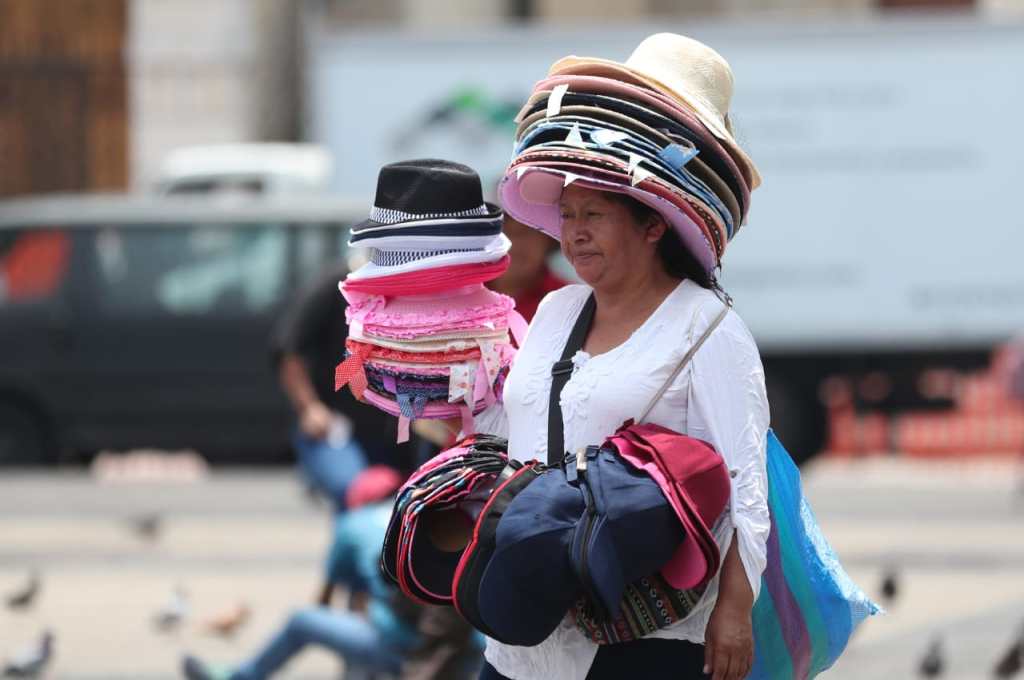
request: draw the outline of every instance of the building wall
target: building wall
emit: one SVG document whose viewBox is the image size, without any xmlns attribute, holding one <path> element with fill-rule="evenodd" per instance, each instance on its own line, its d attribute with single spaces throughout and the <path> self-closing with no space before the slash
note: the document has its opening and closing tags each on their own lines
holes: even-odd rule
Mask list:
<svg viewBox="0 0 1024 680">
<path fill-rule="evenodd" d="M 541 23 L 624 21 L 657 18 L 736 18 L 769 14 L 816 15 L 873 10 L 886 3 L 909 2 L 964 6 L 977 3 L 998 8 L 1023 4 L 1024 0 L 294 0 L 131 0 L 130 43 L 128 66 L 131 119 L 131 179 L 134 186 L 143 186 L 155 176 L 161 159 L 173 147 L 201 143 L 302 139 L 302 65 L 297 62 L 300 13 L 346 31 L 368 26 L 426 31 L 478 26 L 485 27 L 520 20 Z"/>
<path fill-rule="evenodd" d="M 862 12 L 882 8 L 960 9 L 978 7 L 1000 12 L 1024 11 L 1024 0 L 480 0 L 476 2 L 469 0 L 307 0 L 311 4 L 328 6 L 330 14 L 339 22 L 350 25 L 386 23 L 395 26 L 430 28 L 440 26 L 487 24 L 516 17 L 525 7 L 529 20 L 563 24 L 569 22 L 674 17 L 684 18 L 753 17 L 766 14 L 822 15 L 832 13 Z"/>
<path fill-rule="evenodd" d="M 36 0 L 0 0 L 0 196 L 42 192 L 119 189 L 127 183 L 128 130 L 126 84 L 123 53 L 127 19 L 125 0 L 63 0 L 59 3 Z"/>
<path fill-rule="evenodd" d="M 156 177 L 162 158 L 175 147 L 200 144 L 293 139 L 297 136 L 299 86 L 294 46 L 297 30 L 294 3 L 267 0 L 132 0 L 128 67 L 131 97 L 132 185 L 143 188 Z"/>
</svg>

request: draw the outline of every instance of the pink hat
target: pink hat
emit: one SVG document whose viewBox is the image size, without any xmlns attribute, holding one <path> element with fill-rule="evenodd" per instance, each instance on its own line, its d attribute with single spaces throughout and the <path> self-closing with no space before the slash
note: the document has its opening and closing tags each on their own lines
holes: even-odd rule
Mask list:
<svg viewBox="0 0 1024 680">
<path fill-rule="evenodd" d="M 646 473 L 657 482 L 686 532 L 686 539 L 679 546 L 668 563 L 662 567 L 661 573 L 673 587 L 686 590 L 704 584 L 718 572 L 721 556 L 712 528 L 721 513 L 727 508 L 731 492 L 730 476 L 723 458 L 712 446 L 702 441 L 653 424 L 634 424 L 630 421 L 605 441 L 605 445 L 612 445 L 627 462 Z"/>
<path fill-rule="evenodd" d="M 398 331 L 415 331 L 420 328 L 422 334 L 438 333 L 447 328 L 451 330 L 474 328 L 494 330 L 508 326 L 507 320 L 515 305 L 513 298 L 489 290 L 479 282 L 462 288 L 438 293 L 389 297 L 373 296 L 352 302 L 346 309 L 346 318 L 350 326 L 356 323 L 366 328 L 391 329 Z"/>
<path fill-rule="evenodd" d="M 484 283 L 500 276 L 508 269 L 511 258 L 507 255 L 498 260 L 490 262 L 442 266 L 429 270 L 371 278 L 345 280 L 339 286 L 346 298 L 351 302 L 373 295 L 421 294 L 437 293 L 478 283 Z"/>
<path fill-rule="evenodd" d="M 395 494 L 404 481 L 402 476 L 396 469 L 383 465 L 374 465 L 360 472 L 350 484 L 346 493 L 346 508 L 351 510 L 364 505 L 384 500 Z"/>
<path fill-rule="evenodd" d="M 517 220 L 541 230 L 559 240 L 561 231 L 561 219 L 559 200 L 564 187 L 571 183 L 588 188 L 625 194 L 656 210 L 674 229 L 686 247 L 707 271 L 713 270 L 718 262 L 718 256 L 706 233 L 679 204 L 674 203 L 650 190 L 646 184 L 654 180 L 646 179 L 634 185 L 628 182 L 617 182 L 590 176 L 585 165 L 572 170 L 528 165 L 509 169 L 500 186 L 501 199 L 506 212 Z"/>
<path fill-rule="evenodd" d="M 592 180 L 602 180 L 626 187 L 635 187 L 665 200 L 683 214 L 683 221 L 678 220 L 679 215 L 665 212 L 665 203 L 647 204 L 656 210 L 676 229 L 684 243 L 691 244 L 690 238 L 699 239 L 701 235 L 713 251 L 716 263 L 720 261 L 729 240 L 727 227 L 716 212 L 699 197 L 680 190 L 655 175 L 639 177 L 630 174 L 630 168 L 621 160 L 582 150 L 544 149 L 525 151 L 510 166 L 518 173 L 520 168 L 529 167 L 566 172 Z M 692 228 L 687 227 L 687 219 L 700 233 L 694 233 Z M 566 176 L 565 185 L 574 181 Z M 643 202 L 643 196 L 636 197 Z"/>
</svg>

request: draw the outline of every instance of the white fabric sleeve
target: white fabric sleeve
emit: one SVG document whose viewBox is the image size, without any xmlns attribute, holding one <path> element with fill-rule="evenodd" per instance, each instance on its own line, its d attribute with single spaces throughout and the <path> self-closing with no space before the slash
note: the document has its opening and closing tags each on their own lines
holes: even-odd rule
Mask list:
<svg viewBox="0 0 1024 680">
<path fill-rule="evenodd" d="M 735 312 L 731 311 L 691 359 L 687 415 L 687 434 L 708 441 L 724 458 L 731 476 L 730 518 L 739 541 L 738 550 L 755 599 L 758 595 L 766 561 L 770 519 L 767 499 L 766 436 L 769 425 L 769 411 L 762 364 L 756 345 L 746 326 Z M 698 339 L 722 308 L 708 303 L 698 312 L 691 341 Z"/>
</svg>

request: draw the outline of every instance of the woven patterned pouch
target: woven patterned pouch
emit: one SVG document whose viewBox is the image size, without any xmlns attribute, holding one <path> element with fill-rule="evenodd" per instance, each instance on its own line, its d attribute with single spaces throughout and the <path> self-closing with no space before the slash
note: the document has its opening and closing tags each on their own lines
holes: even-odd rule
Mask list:
<svg viewBox="0 0 1024 680">
<path fill-rule="evenodd" d="M 705 587 L 688 590 L 678 590 L 669 585 L 661 575 L 657 574 L 641 579 L 627 586 L 623 593 L 620 612 L 611 620 L 606 622 L 599 621 L 586 598 L 580 598 L 574 606 L 575 624 L 589 639 L 598 644 L 612 644 L 636 640 L 656 630 L 667 627 L 684 618 L 691 612 L 704 592 Z"/>
</svg>

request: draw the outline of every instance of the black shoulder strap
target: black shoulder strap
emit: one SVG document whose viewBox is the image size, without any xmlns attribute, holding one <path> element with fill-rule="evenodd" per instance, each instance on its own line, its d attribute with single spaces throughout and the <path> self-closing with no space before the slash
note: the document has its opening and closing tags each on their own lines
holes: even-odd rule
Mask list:
<svg viewBox="0 0 1024 680">
<path fill-rule="evenodd" d="M 597 302 L 591 293 L 578 316 L 570 334 L 560 359 L 552 367 L 552 380 L 549 400 L 547 461 L 549 465 L 561 465 L 564 457 L 564 424 L 560 404 L 560 394 L 571 376 L 573 368 L 572 357 L 582 348 L 593 322 Z"/>
</svg>

